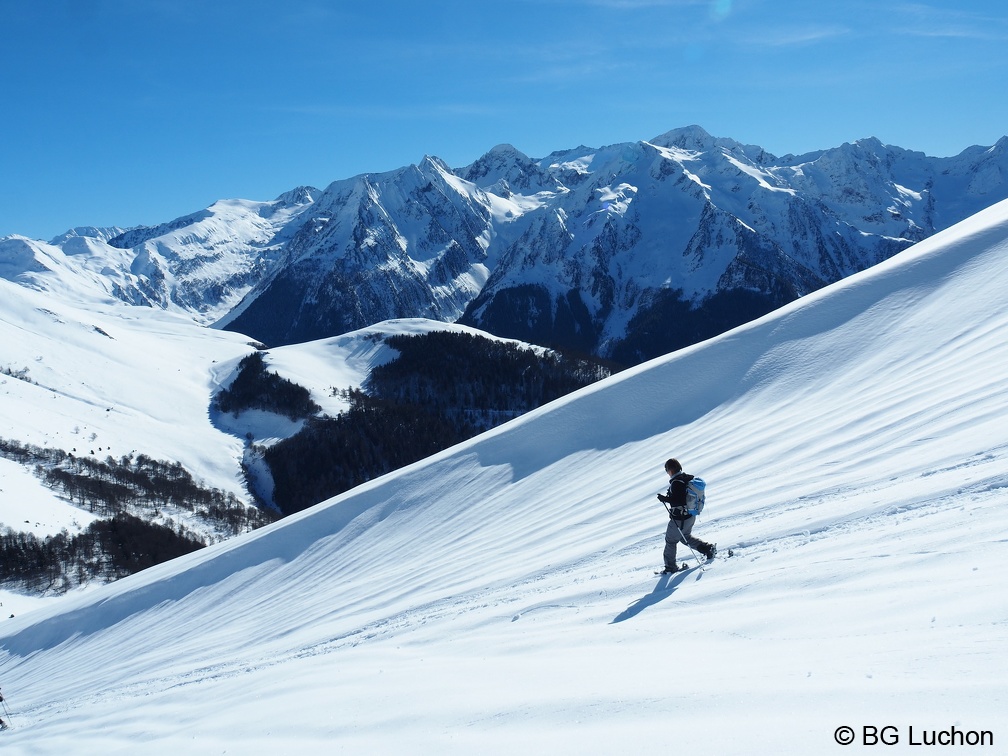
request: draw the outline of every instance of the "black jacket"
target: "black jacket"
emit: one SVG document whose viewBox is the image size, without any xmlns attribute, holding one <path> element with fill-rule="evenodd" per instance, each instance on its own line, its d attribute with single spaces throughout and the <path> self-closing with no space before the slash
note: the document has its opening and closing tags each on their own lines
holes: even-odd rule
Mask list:
<svg viewBox="0 0 1008 756">
<path fill-rule="evenodd" d="M 687 494 L 687 483 L 695 477 L 684 472 L 679 472 L 670 479 L 668 490 L 666 496 L 663 500 L 669 505 L 671 511 L 670 516 L 675 519 L 680 520 L 684 520 L 691 516 L 686 512 Z"/>
</svg>

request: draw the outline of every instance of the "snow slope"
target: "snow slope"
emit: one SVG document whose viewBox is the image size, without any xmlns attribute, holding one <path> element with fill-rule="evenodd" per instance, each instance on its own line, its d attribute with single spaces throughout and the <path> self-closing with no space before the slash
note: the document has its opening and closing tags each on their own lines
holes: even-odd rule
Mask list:
<svg viewBox="0 0 1008 756">
<path fill-rule="evenodd" d="M 236 360 L 253 350 L 246 336 L 199 327 L 190 320 L 164 311 L 84 299 L 81 304 L 68 304 L 66 299 L 0 279 L 0 371 L 0 437 L 103 459 L 111 455 L 117 459 L 135 452 L 182 463 L 196 478 L 227 491 L 242 494 L 240 472 L 241 442 L 212 427 L 208 414 L 210 396 L 224 378 L 220 361 Z"/>
<path fill-rule="evenodd" d="M 244 335 L 201 327 L 186 317 L 153 308 L 123 305 L 62 265 L 47 266 L 43 248 L 8 240 L 3 251 L 23 253 L 4 257 L 14 268 L 32 270 L 32 277 L 0 278 L 0 440 L 55 449 L 98 460 L 142 455 L 180 463 L 204 486 L 228 491 L 252 505 L 241 466 L 244 461 L 256 474 L 258 493 L 269 501 L 273 487 L 256 456 L 248 453 L 247 437 L 262 445 L 295 433 L 301 424 L 268 412 L 250 411 L 235 417 L 212 409 L 213 393 L 231 381 L 241 359 L 255 348 Z M 333 416 L 348 406 L 331 388 L 360 387 L 374 366 L 392 358 L 395 352 L 384 344 L 385 336 L 444 330 L 480 333 L 473 328 L 420 319 L 382 323 L 332 339 L 280 348 L 266 353 L 270 369 L 312 390 L 314 400 Z M 65 529 L 74 535 L 87 526 L 95 516 L 58 499 L 28 468 L 0 456 L 0 533 L 7 527 L 45 537 Z M 0 615 L 19 614 L 46 600 L 0 589 Z M 184 511 L 158 510 L 212 541 L 224 537 L 215 527 Z"/>
<path fill-rule="evenodd" d="M 0 631 L 0 680 L 15 728 L 0 734 L 5 751 L 39 754 L 508 753 L 625 753 L 667 748 L 686 753 L 805 754 L 832 751 L 837 727 L 893 726 L 905 750 L 911 733 L 989 730 L 1000 747 L 1008 734 L 1007 541 L 1008 428 L 1008 203 L 1003 202 L 883 263 L 725 335 L 619 374 L 452 449 L 261 530 L 4 622 Z M 651 575 L 659 564 L 666 516 L 653 494 L 664 488 L 663 460 L 673 454 L 709 481 L 708 506 L 695 532 L 735 551 L 735 557 L 671 578 Z"/>
</svg>

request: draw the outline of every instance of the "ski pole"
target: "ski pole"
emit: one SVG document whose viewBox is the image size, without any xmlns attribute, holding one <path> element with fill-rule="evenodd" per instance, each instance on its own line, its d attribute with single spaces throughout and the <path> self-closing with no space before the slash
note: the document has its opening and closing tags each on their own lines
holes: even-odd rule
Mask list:
<svg viewBox="0 0 1008 756">
<path fill-rule="evenodd" d="M 663 505 L 668 513 L 671 521 L 675 524 L 680 537 L 680 542 L 686 545 L 699 565 L 702 572 L 705 572 L 704 564 L 700 560 L 685 537 L 681 529 L 673 516 L 672 517 L 671 508 L 662 500 Z"/>
<path fill-rule="evenodd" d="M 6 716 L 6 720 L 7 726 L 13 727 L 12 719 L 4 698 L 1 691 L 0 694 L 0 705 L 2 705 L 4 713 Z"/>
</svg>

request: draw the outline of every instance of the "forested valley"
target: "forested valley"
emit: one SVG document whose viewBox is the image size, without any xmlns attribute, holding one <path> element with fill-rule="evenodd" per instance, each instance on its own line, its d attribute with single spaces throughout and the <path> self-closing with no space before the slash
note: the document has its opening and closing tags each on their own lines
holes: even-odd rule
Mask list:
<svg viewBox="0 0 1008 756">
<path fill-rule="evenodd" d="M 350 408 L 335 417 L 312 417 L 298 434 L 261 451 L 274 478 L 273 499 L 284 515 L 298 511 L 378 476 L 428 456 L 611 374 L 617 368 L 596 359 L 531 348 L 475 335 L 443 331 L 420 335 L 398 335 L 385 339 L 399 354 L 398 358 L 373 370 L 363 389 L 337 389 L 350 401 Z"/>
</svg>

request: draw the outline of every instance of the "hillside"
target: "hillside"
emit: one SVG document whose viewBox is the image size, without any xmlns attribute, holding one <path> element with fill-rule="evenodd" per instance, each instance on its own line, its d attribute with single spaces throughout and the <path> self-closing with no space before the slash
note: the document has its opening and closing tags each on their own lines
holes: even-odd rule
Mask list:
<svg viewBox="0 0 1008 756">
<path fill-rule="evenodd" d="M 0 680 L 16 726 L 0 735 L 6 747 L 33 753 L 188 753 L 474 752 L 640 752 L 670 740 L 687 752 L 769 754 L 827 752 L 839 726 L 891 725 L 900 732 L 991 731 L 1000 738 L 1008 689 L 1005 513 L 1008 328 L 1008 203 L 1001 203 L 879 265 L 717 338 L 619 374 L 425 460 L 257 531 L 2 624 L 0 632 Z M 708 505 L 697 533 L 736 553 L 703 571 L 655 578 L 665 517 L 653 495 L 664 487 L 661 462 L 672 453 L 709 481 Z"/>
<path fill-rule="evenodd" d="M 0 358 L 0 471 L 0 600 L 16 614 L 42 597 L 113 580 L 168 558 L 252 529 L 447 446 L 608 373 L 575 374 L 581 367 L 542 350 L 490 337 L 471 328 L 421 320 L 389 322 L 333 339 L 263 352 L 247 339 L 202 327 L 177 315 L 103 299 L 76 276 L 41 269 L 35 279 L 45 290 L 61 289 L 60 298 L 0 279 L 0 338 L 5 346 Z M 520 389 L 524 375 L 549 375 L 549 383 L 511 403 L 484 403 L 473 416 L 465 400 L 437 409 L 428 388 L 423 397 L 395 397 L 396 379 L 371 397 L 360 391 L 376 370 L 402 368 L 403 359 L 385 341 L 438 339 L 434 331 L 472 344 L 444 355 L 450 363 L 428 363 L 422 372 L 471 386 L 465 399 L 471 401 L 479 380 L 499 393 Z M 522 369 L 506 376 L 477 344 L 494 345 L 504 354 L 526 354 Z M 242 365 L 256 359 L 261 378 L 242 388 Z M 449 386 L 433 389 L 444 401 L 449 399 Z"/>
</svg>

